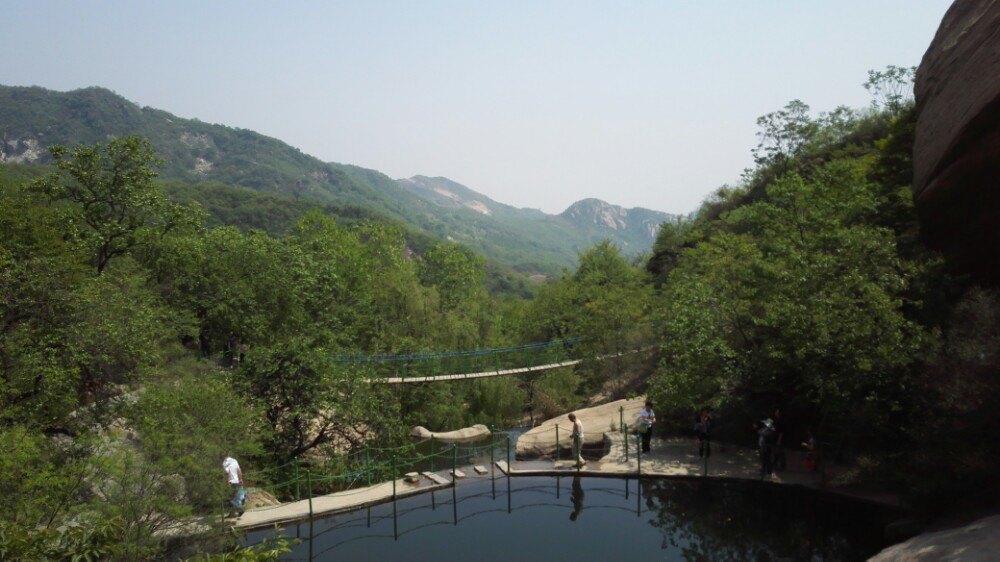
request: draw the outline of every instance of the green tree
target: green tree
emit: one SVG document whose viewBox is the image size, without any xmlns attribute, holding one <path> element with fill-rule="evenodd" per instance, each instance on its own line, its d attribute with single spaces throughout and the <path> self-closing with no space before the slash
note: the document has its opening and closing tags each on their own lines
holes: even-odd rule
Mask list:
<svg viewBox="0 0 1000 562">
<path fill-rule="evenodd" d="M 51 147 L 50 152 L 62 176 L 54 175 L 36 180 L 34 188 L 55 200 L 70 201 L 78 205 L 66 209 L 66 227 L 71 235 L 80 241 L 91 255 L 98 274 L 102 273 L 112 259 L 128 252 L 146 236 L 161 236 L 180 224 L 189 222 L 193 219 L 190 210 L 170 204 L 153 179 L 156 175 L 153 168 L 159 163 L 149 142 L 137 135 L 112 140 L 107 144 L 82 145 L 71 149 L 60 146 Z"/>
</svg>

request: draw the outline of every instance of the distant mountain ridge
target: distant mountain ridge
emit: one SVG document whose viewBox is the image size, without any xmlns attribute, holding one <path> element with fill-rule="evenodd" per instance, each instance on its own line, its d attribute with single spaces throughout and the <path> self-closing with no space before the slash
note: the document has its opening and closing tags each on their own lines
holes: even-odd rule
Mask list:
<svg viewBox="0 0 1000 562">
<path fill-rule="evenodd" d="M 662 223 L 675 220 L 677 216 L 639 207 L 629 209 L 594 198 L 580 200 L 558 215 L 549 215 L 537 209 L 517 208 L 497 202 L 484 195 L 445 177 L 428 177 L 419 175 L 397 181 L 402 188 L 435 205 L 451 208 L 462 208 L 499 219 L 514 220 L 545 221 L 566 227 L 591 244 L 607 237 L 620 244 L 626 252 L 643 251 L 650 248 Z"/>
<path fill-rule="evenodd" d="M 446 178 L 418 177 L 397 181 L 377 171 L 349 165 L 321 161 L 281 141 L 252 131 L 181 118 L 159 109 L 140 106 L 104 88 L 92 87 L 62 93 L 38 87 L 0 86 L 0 162 L 48 163 L 48 146 L 106 142 L 109 137 L 138 134 L 148 138 L 164 161 L 160 177 L 194 184 L 214 182 L 345 206 L 368 209 L 397 221 L 418 232 L 468 245 L 487 257 L 526 273 L 553 273 L 574 263 L 578 252 L 607 236 L 630 254 L 649 250 L 656 235 L 649 222 L 670 220 L 672 216 L 643 209 L 624 209 L 602 202 L 579 201 L 559 216 L 501 204 Z"/>
</svg>

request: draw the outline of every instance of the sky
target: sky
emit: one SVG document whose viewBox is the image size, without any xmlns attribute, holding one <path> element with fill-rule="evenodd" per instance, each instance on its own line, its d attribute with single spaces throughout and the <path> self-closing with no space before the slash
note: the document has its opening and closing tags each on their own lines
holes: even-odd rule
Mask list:
<svg viewBox="0 0 1000 562">
<path fill-rule="evenodd" d="M 819 113 L 841 105 L 867 107 L 871 98 L 862 86 L 869 69 L 918 65 L 951 0 L 725 1 L 594 2 L 442 1 L 271 2 L 177 1 L 172 2 L 0 0 L 0 84 L 35 85 L 62 91 L 91 86 L 104 86 L 135 102 L 189 118 L 254 130 L 280 139 L 320 159 L 377 169 L 392 177 L 445 176 L 503 203 L 558 213 L 580 198 L 595 197 L 627 207 L 639 206 L 674 213 L 688 213 L 720 185 L 736 182 L 752 161 L 757 117 L 799 98 Z"/>
</svg>

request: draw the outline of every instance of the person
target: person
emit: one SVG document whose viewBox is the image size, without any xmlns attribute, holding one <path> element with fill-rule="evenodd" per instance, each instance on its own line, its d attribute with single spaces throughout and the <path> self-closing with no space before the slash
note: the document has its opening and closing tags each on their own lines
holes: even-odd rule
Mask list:
<svg viewBox="0 0 1000 562">
<path fill-rule="evenodd" d="M 237 517 L 243 516 L 244 511 L 243 507 L 246 500 L 246 493 L 244 485 L 243 474 L 238 462 L 235 458 L 227 455 L 223 462 L 223 466 L 226 476 L 227 482 L 234 491 L 234 495 L 233 499 L 229 501 L 230 505 L 236 509 Z"/>
<path fill-rule="evenodd" d="M 805 462 L 809 473 L 816 473 L 818 467 L 819 455 L 819 449 L 817 441 L 811 430 L 811 429 L 806 428 L 806 439 L 801 445 L 806 449 Z"/>
<path fill-rule="evenodd" d="M 642 453 L 650 453 L 650 446 L 652 427 L 656 420 L 651 400 L 646 400 L 644 408 L 640 411 L 638 428 L 642 435 Z"/>
<path fill-rule="evenodd" d="M 696 439 L 698 446 L 698 450 L 699 458 L 707 458 L 711 455 L 710 435 L 712 420 L 710 412 L 707 408 L 702 410 L 694 428 L 696 433 Z"/>
<path fill-rule="evenodd" d="M 573 441 L 573 456 L 576 468 L 582 467 L 584 463 L 582 456 L 582 448 L 584 436 L 584 431 L 582 423 L 573 412 L 567 416 L 572 423 L 573 427 L 571 436 Z"/>
<path fill-rule="evenodd" d="M 772 420 L 769 418 L 753 425 L 758 435 L 758 444 L 761 464 L 760 475 L 761 479 L 772 474 L 772 459 L 774 436 L 774 426 Z"/>
<path fill-rule="evenodd" d="M 773 415 L 774 432 L 775 436 L 772 454 L 772 466 L 774 471 L 784 471 L 787 463 L 786 456 L 783 447 L 783 437 L 785 432 L 786 426 L 780 409 L 776 408 Z"/>
</svg>

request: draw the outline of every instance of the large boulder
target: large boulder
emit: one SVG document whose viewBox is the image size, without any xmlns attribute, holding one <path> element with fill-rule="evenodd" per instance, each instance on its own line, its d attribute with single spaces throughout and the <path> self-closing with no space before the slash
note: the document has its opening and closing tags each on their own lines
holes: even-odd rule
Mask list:
<svg viewBox="0 0 1000 562">
<path fill-rule="evenodd" d="M 924 533 L 905 542 L 889 547 L 870 559 L 870 562 L 883 562 L 904 560 L 925 562 L 964 561 L 968 562 L 996 560 L 1000 547 L 1000 515 L 994 515 L 961 527 L 943 531 Z"/>
<path fill-rule="evenodd" d="M 628 400 L 624 399 L 589 408 L 573 411 L 584 426 L 584 448 L 604 447 L 604 433 L 618 430 L 623 408 L 625 422 L 633 427 L 644 404 L 645 397 Z M 571 433 L 572 425 L 565 414 L 546 421 L 521 435 L 516 442 L 516 457 L 520 459 L 554 456 L 558 447 L 560 453 L 571 451 L 572 447 Z M 559 428 L 558 435 L 558 446 L 556 439 L 556 428 L 557 424 Z"/>
<path fill-rule="evenodd" d="M 957 0 L 947 12 L 917 71 L 915 90 L 917 117 L 914 151 L 914 194 L 921 227 L 921 238 L 930 246 L 943 252 L 955 271 L 971 273 L 988 282 L 1000 282 L 1000 176 L 1000 0 Z"/>
<path fill-rule="evenodd" d="M 411 431 L 411 436 L 415 438 L 424 440 L 432 438 L 441 441 L 460 443 L 475 441 L 488 437 L 491 433 L 487 426 L 481 424 L 477 424 L 470 427 L 448 432 L 432 432 L 421 426 L 414 427 Z"/>
</svg>

